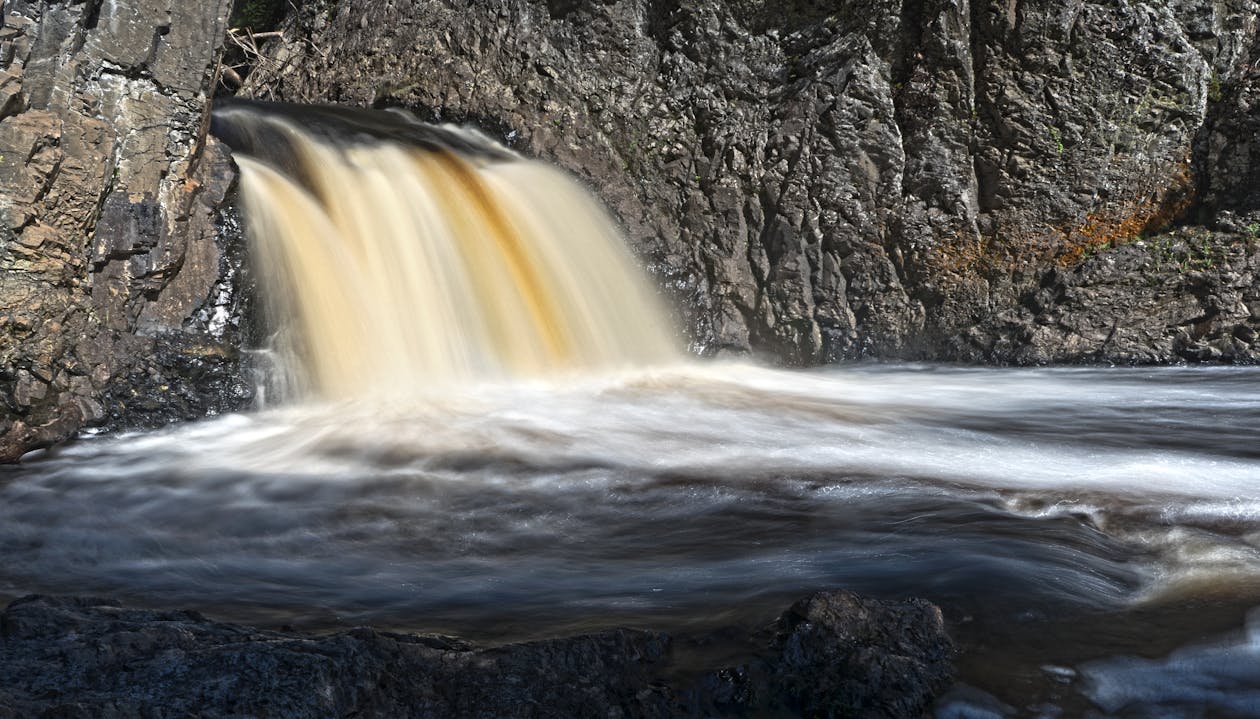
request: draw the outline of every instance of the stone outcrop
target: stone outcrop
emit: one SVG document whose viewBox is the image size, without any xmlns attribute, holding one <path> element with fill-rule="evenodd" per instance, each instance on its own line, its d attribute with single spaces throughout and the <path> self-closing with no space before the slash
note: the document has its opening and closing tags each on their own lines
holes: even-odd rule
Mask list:
<svg viewBox="0 0 1260 719">
<path fill-rule="evenodd" d="M 1069 361 L 1144 364 L 1192 361 L 1254 363 L 1257 359 L 1260 304 L 1260 226 L 1215 230 L 1191 225 L 1152 237 L 1142 238 L 1086 257 L 1075 269 L 1046 271 L 1039 287 L 1024 294 L 1018 307 L 994 317 L 995 354 L 1022 365 Z M 1216 224 L 1237 223 L 1228 215 L 1222 215 Z"/>
<path fill-rule="evenodd" d="M 588 182 L 621 218 L 634 244 L 677 299 L 698 350 L 756 350 L 800 364 L 867 356 L 1005 362 L 1257 360 L 1254 276 L 1258 261 L 1250 228 L 1260 231 L 1255 132 L 1257 5 L 1250 0 L 1003 2 L 996 0 L 869 0 L 770 2 L 759 0 L 341 0 L 303 4 L 245 82 L 244 92 L 263 99 L 410 108 L 426 119 L 475 123 L 523 151 L 561 164 Z M 1189 235 L 1164 233 L 1186 223 Z"/>
<path fill-rule="evenodd" d="M 926 717 L 934 697 L 950 684 L 952 649 L 938 609 L 923 601 L 881 602 L 842 592 L 822 592 L 798 603 L 779 619 L 759 656 L 735 667 L 701 667 L 675 659 L 675 647 L 688 640 L 654 632 L 625 629 L 487 648 L 448 637 L 394 634 L 361 628 L 326 636 L 256 630 L 211 621 L 194 613 L 130 610 L 102 600 L 29 598 L 12 603 L 0 618 L 0 718 L 39 716 L 103 719 L 144 716 L 263 717 L 278 719 L 352 716 L 405 718 L 483 716 L 510 717 L 860 716 L 875 719 Z"/>
<path fill-rule="evenodd" d="M 13 459 L 25 450 L 64 438 L 86 423 L 143 421 L 145 406 L 154 422 L 239 406 L 250 393 L 235 364 L 233 275 L 240 262 L 225 251 L 223 204 L 233 179 L 229 156 L 203 133 L 230 2 L 187 3 L 176 0 L 60 1 L 6 1 L 0 41 L 0 461 Z"/>
</svg>

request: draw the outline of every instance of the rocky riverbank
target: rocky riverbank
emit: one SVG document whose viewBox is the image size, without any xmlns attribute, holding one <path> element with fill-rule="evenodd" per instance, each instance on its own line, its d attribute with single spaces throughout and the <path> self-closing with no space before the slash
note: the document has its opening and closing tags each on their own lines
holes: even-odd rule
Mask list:
<svg viewBox="0 0 1260 719">
<path fill-rule="evenodd" d="M 50 716 L 101 719 L 147 716 L 310 718 L 335 716 L 410 717 L 498 716 L 509 717 L 861 716 L 875 718 L 923 717 L 950 681 L 953 650 L 938 609 L 923 601 L 881 602 L 842 592 L 826 592 L 798 601 L 762 634 L 739 641 L 761 646 L 743 661 L 728 666 L 694 659 L 719 638 L 672 637 L 658 632 L 625 629 L 488 648 L 445 636 L 396 634 L 361 628 L 330 635 L 258 630 L 212 621 L 195 613 L 134 610 L 101 600 L 33 597 L 13 602 L 0 617 L 0 718 Z"/>
<path fill-rule="evenodd" d="M 1260 6 L 1250 0 L 1097 1 L 877 0 L 766 2 L 759 0 L 324 0 L 299 4 L 252 56 L 239 93 L 254 98 L 406 109 L 427 120 L 475 124 L 521 153 L 555 162 L 583 179 L 610 207 L 676 307 L 697 354 L 754 353 L 792 365 L 867 358 L 1030 364 L 1065 362 L 1256 362 L 1260 357 L 1260 153 L 1254 142 L 1260 94 Z M 207 133 L 231 2 L 12 0 L 0 28 L 0 463 L 71 436 L 85 426 L 150 426 L 248 407 L 254 392 L 247 359 L 253 320 L 229 154 Z M 885 603 L 829 592 L 798 603 L 763 634 L 737 640 L 758 647 L 737 661 L 700 660 L 710 639 L 625 630 L 498 647 L 362 629 L 321 636 L 227 625 L 190 613 L 126 609 L 96 600 L 34 598 L 13 602 L 0 619 L 0 716 L 120 717 L 196 713 L 206 716 L 692 715 L 922 716 L 949 680 L 950 647 L 938 611 L 923 602 Z"/>
<path fill-rule="evenodd" d="M 230 1 L 191 4 L 154 0 L 118 2 L 6 2 L 0 50 L 0 461 L 12 461 L 26 450 L 67 438 L 84 425 L 147 426 L 245 406 L 252 391 L 237 358 L 242 330 L 234 281 L 241 267 L 235 228 L 225 217 L 233 173 L 229 157 L 205 131 Z"/>
</svg>

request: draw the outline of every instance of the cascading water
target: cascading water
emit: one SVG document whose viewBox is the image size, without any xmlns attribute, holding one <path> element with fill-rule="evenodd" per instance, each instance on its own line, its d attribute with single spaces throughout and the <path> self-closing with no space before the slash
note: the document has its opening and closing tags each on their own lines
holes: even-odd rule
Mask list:
<svg viewBox="0 0 1260 719">
<path fill-rule="evenodd" d="M 241 174 L 241 190 L 257 265 L 277 316 L 294 318 L 300 355 L 315 391 L 328 398 L 406 395 L 473 379 L 534 377 L 574 370 L 599 370 L 676 361 L 675 343 L 664 310 L 639 273 L 611 220 L 578 184 L 548 166 L 519 158 L 467 129 L 416 125 L 398 114 L 394 124 L 424 137 L 424 144 L 403 144 L 343 128 L 341 137 L 305 131 L 295 119 L 240 103 L 215 112 L 215 129 L 233 144 Z"/>
<path fill-rule="evenodd" d="M 959 689 L 941 704 L 940 716 L 1260 717 L 1256 622 L 1244 618 L 1260 601 L 1260 373 L 1254 368 L 971 369 L 925 366 L 850 366 L 803 372 L 678 361 L 666 323 L 599 210 L 572 183 L 473 134 L 377 113 L 240 105 L 218 112 L 214 129 L 235 148 L 264 269 L 279 275 L 280 317 L 292 318 L 314 396 L 279 407 L 145 434 L 85 439 L 0 474 L 0 596 L 40 592 L 114 595 L 134 603 L 199 608 L 221 618 L 322 628 L 359 624 L 510 640 L 629 624 L 684 632 L 762 626 L 793 600 L 815 589 L 844 587 L 883 597 L 921 596 L 939 603 L 961 645 Z"/>
</svg>

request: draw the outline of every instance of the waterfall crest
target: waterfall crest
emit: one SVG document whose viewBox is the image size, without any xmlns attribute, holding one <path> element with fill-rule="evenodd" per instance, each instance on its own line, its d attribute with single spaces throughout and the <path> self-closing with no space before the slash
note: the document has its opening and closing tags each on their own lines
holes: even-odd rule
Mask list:
<svg viewBox="0 0 1260 719">
<path fill-rule="evenodd" d="M 231 145 L 241 172 L 241 192 L 255 264 L 274 314 L 292 320 L 294 354 L 313 393 L 333 400 L 379 393 L 397 394 L 478 379 L 535 377 L 560 372 L 666 362 L 679 356 L 670 322 L 608 215 L 588 193 L 566 175 L 539 162 L 525 160 L 472 132 L 390 118 L 403 132 L 350 127 L 334 138 L 325 113 L 311 123 L 251 105 L 216 111 L 214 131 Z M 402 141 L 382 138 L 381 134 L 402 135 Z"/>
</svg>

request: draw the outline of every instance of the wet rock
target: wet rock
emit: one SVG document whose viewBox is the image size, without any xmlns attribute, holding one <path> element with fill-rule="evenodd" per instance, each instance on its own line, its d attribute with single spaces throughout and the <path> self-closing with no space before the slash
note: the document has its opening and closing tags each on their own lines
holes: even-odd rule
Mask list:
<svg viewBox="0 0 1260 719">
<path fill-rule="evenodd" d="M 1252 0 L 1076 3 L 912 0 L 768 3 L 755 0 L 548 2 L 541 0 L 347 0 L 303 5 L 248 78 L 243 91 L 260 98 L 410 108 L 426 119 L 476 123 L 522 151 L 560 164 L 590 183 L 619 217 L 651 269 L 677 298 L 696 349 L 708 352 L 758 350 L 796 364 L 869 356 L 1028 363 L 1092 357 L 1165 362 L 1201 355 L 1172 348 L 1165 336 L 1200 299 L 1179 266 L 1136 264 L 1091 295 L 1085 276 L 1094 257 L 1189 221 L 1212 225 L 1215 214 L 1260 211 L 1253 178 L 1256 6 Z M 1044 323 L 1029 309 L 1049 272 L 1081 275 L 1071 300 Z M 1165 287 L 1160 296 L 1129 301 L 1135 309 L 1115 323 L 1124 351 L 1092 325 L 1119 302 L 1119 285 Z M 1215 359 L 1256 359 L 1256 345 L 1237 337 Z M 1212 234 L 1213 251 L 1229 252 L 1230 237 Z M 1150 301 L 1161 306 L 1154 315 L 1136 310 Z M 1208 282 L 1234 282 L 1210 272 Z"/>
<path fill-rule="evenodd" d="M 1101 362 L 1120 364 L 1138 364 L 1204 361 L 1255 363 L 1260 347 L 1256 342 L 1260 323 L 1249 307 L 1258 295 L 1256 280 L 1260 275 L 1260 240 L 1247 234 L 1218 232 L 1197 228 L 1184 228 L 1095 253 L 1073 271 L 1054 271 L 1046 275 L 1041 288 L 1026 295 L 1023 308 L 1007 316 L 1009 334 L 1018 340 L 997 351 L 1023 363 Z"/>
<path fill-rule="evenodd" d="M 195 613 L 130 610 L 104 600 L 33 597 L 13 602 L 0 618 L 0 716 L 132 717 L 136 716 L 401 717 L 495 716 L 500 717 L 591 716 L 637 717 L 802 715 L 809 716 L 921 717 L 950 680 L 950 646 L 937 609 L 923 602 L 880 602 L 836 592 L 818 594 L 794 606 L 777 624 L 778 633 L 760 658 L 740 667 L 700 671 L 701 680 L 684 679 L 670 666 L 675 639 L 657 632 L 622 630 L 486 648 L 448 637 L 386 633 L 362 628 L 325 636 L 251 629 L 211 621 Z"/>
<path fill-rule="evenodd" d="M 942 630 L 944 624 L 939 608 L 920 600 L 894 605 L 865 599 L 846 593 L 817 594 L 796 604 L 779 619 L 779 633 L 774 645 L 779 654 L 772 666 L 773 683 L 784 688 L 791 706 L 806 716 L 846 716 L 893 717 L 926 715 L 936 691 L 950 681 L 952 646 Z"/>
<path fill-rule="evenodd" d="M 130 364 L 128 372 L 111 382 L 104 393 L 89 399 L 97 403 L 92 419 L 105 427 L 122 428 L 156 428 L 177 421 L 229 413 L 251 405 L 254 401 L 257 387 L 250 374 L 252 367 L 249 355 L 233 345 L 211 340 L 203 335 L 181 332 L 167 332 L 155 336 L 136 339 L 139 358 Z"/>
<path fill-rule="evenodd" d="M 0 306 L 0 461 L 12 460 L 33 446 L 62 439 L 85 423 L 105 421 L 104 394 L 119 389 L 161 347 L 169 370 L 179 375 L 178 349 L 220 339 L 203 333 L 200 340 L 165 341 L 160 337 L 174 333 L 199 334 L 194 318 L 222 282 L 223 256 L 232 239 L 221 232 L 217 219 L 233 178 L 230 160 L 202 131 L 230 3 L 226 0 L 191 5 L 163 0 L 6 2 L 0 41 Z M 189 355 L 188 369 L 196 373 L 201 350 Z"/>
<path fill-rule="evenodd" d="M 709 674 L 686 696 L 698 715 L 764 714 L 769 708 L 788 716 L 893 718 L 929 716 L 933 701 L 951 681 L 953 647 L 945 632 L 940 609 L 922 600 L 884 602 L 863 598 L 848 592 L 823 592 L 799 601 L 778 619 L 766 658 Z"/>
</svg>

